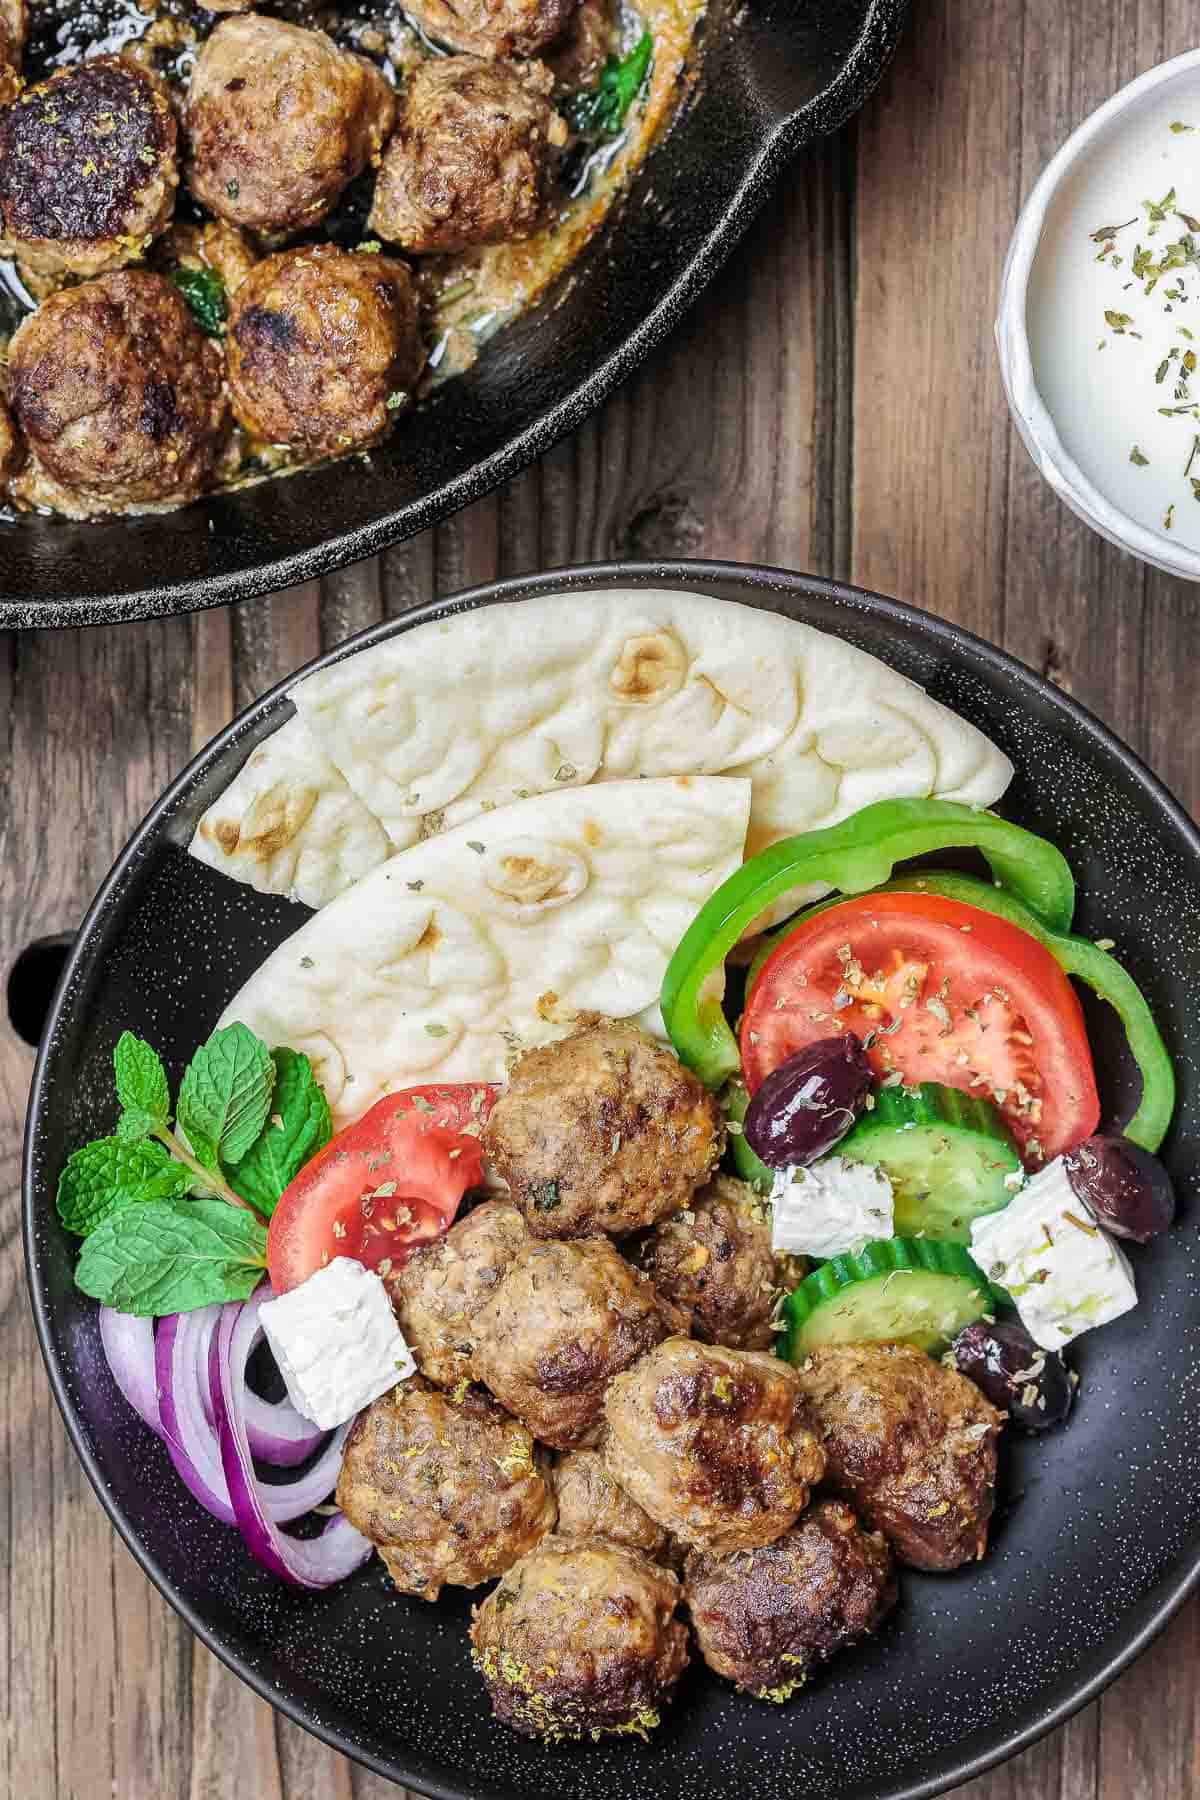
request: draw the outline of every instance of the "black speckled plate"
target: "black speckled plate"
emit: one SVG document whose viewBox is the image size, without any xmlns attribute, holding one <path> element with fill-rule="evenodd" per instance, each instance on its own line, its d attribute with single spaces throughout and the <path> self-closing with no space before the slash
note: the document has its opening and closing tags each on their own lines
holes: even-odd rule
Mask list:
<svg viewBox="0 0 1200 1800">
<path fill-rule="evenodd" d="M 165 516 L 77 524 L 49 517 L 0 518 L 0 627 L 52 627 L 172 614 L 291 586 L 372 554 L 426 527 L 496 486 L 576 427 L 657 345 L 720 267 L 799 148 L 842 123 L 865 100 L 885 68 L 909 6 L 902 0 L 711 0 L 694 90 L 666 139 L 655 148 L 605 227 L 542 302 L 496 338 L 469 374 L 441 386 L 423 409 L 402 420 L 390 443 L 362 458 L 326 464 L 300 475 L 217 496 Z M 60 12 L 82 11 L 82 0 L 61 0 Z"/>
<path fill-rule="evenodd" d="M 1121 957 L 1148 993 L 1177 1062 L 1182 1102 L 1166 1153 L 1185 1203 L 1179 1228 L 1135 1257 L 1142 1303 L 1135 1313 L 1080 1344 L 1081 1401 L 1066 1432 L 1009 1445 L 993 1551 L 983 1564 L 948 1578 L 906 1576 L 901 1608 L 875 1642 L 839 1662 L 784 1710 L 750 1701 L 693 1667 L 653 1741 L 543 1750 L 494 1726 L 465 1651 L 466 1594 L 453 1593 L 434 1607 L 396 1596 L 377 1567 L 321 1597 L 286 1589 L 256 1567 L 233 1532 L 214 1523 L 184 1492 L 159 1445 L 120 1400 L 101 1357 L 93 1307 L 72 1289 L 73 1243 L 56 1224 L 52 1193 L 67 1150 L 112 1125 L 111 1049 L 122 1027 L 141 1032 L 166 1051 L 174 1078 L 249 972 L 306 914 L 226 881 L 184 854 L 192 826 L 256 743 L 290 711 L 281 688 L 257 703 L 190 765 L 134 836 L 91 908 L 56 999 L 34 1076 L 24 1170 L 25 1231 L 34 1311 L 53 1386 L 75 1446 L 105 1507 L 143 1568 L 210 1647 L 266 1698 L 350 1756 L 439 1800 L 727 1800 L 919 1800 L 970 1778 L 1066 1718 L 1130 1662 L 1182 1601 L 1200 1574 L 1200 1247 L 1194 1209 L 1200 1145 L 1200 835 L 1151 774 L 1090 715 L 1014 661 L 943 622 L 874 596 L 789 574 L 706 563 L 597 567 L 492 585 L 363 635 L 354 646 L 403 632 L 424 618 L 536 593 L 614 585 L 691 587 L 800 617 L 878 654 L 983 729 L 1013 757 L 1019 771 L 1004 810 L 1064 848 L 1081 883 L 1080 930 L 1116 939 Z M 1129 1076 L 1108 1020 L 1094 1020 L 1107 1107 L 1128 1102 Z"/>
</svg>

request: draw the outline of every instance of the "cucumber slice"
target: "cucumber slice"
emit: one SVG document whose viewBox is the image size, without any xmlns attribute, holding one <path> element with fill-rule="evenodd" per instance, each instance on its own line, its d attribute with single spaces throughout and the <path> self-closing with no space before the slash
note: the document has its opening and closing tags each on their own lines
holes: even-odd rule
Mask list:
<svg viewBox="0 0 1200 1800">
<path fill-rule="evenodd" d="M 814 1350 L 830 1344 L 899 1341 L 939 1355 L 964 1326 L 992 1311 L 995 1301 L 987 1279 L 961 1245 L 926 1239 L 895 1238 L 870 1242 L 860 1252 L 833 1258 L 804 1279 L 785 1301 L 779 1354 L 797 1365 Z"/>
<path fill-rule="evenodd" d="M 923 1236 L 947 1242 L 969 1244 L 971 1220 L 1001 1210 L 1012 1200 L 1015 1189 L 1006 1184 L 1022 1167 L 1017 1149 L 992 1102 L 930 1082 L 916 1089 L 884 1088 L 876 1091 L 874 1111 L 864 1114 L 838 1147 L 839 1156 L 879 1166 L 892 1183 L 895 1204 L 894 1225 L 898 1237 Z"/>
</svg>

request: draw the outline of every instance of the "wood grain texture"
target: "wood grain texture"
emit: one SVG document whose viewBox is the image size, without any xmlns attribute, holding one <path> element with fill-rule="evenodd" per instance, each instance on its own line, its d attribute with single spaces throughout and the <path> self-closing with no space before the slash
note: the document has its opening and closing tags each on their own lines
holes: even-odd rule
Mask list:
<svg viewBox="0 0 1200 1800">
<path fill-rule="evenodd" d="M 501 574 L 613 555 L 693 554 L 775 562 L 855 579 L 922 604 L 997 640 L 1068 688 L 1140 749 L 1193 811 L 1200 809 L 1200 718 L 1195 703 L 1200 592 L 1144 570 L 1093 538 L 1053 501 L 1016 444 L 1005 414 L 989 333 L 1002 258 L 1022 198 L 1064 134 L 1124 79 L 1196 40 L 1191 0 L 917 0 L 911 32 L 884 90 L 852 130 L 799 162 L 710 293 L 657 358 L 572 439 L 466 514 L 364 566 L 236 610 L 140 627 L 0 641 L 0 959 L 5 970 L 33 937 L 72 927 L 124 838 L 165 782 L 240 707 L 316 652 L 430 597 Z M 191 1639 L 115 1538 L 71 1454 L 43 1377 L 24 1295 L 17 1230 L 19 1144 L 33 1052 L 0 1022 L 0 1528 L 8 1547 L 0 1678 L 0 1800 L 382 1800 L 400 1790 L 346 1763 L 258 1701 Z M 1104 1699 L 1010 1766 L 959 1791 L 958 1800 L 1189 1800 L 1200 1793 L 1200 1609 L 1194 1605 Z"/>
</svg>

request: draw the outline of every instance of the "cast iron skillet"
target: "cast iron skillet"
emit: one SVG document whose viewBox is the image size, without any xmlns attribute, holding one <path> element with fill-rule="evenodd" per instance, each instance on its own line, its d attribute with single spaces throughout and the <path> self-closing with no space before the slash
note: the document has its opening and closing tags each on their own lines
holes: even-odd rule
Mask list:
<svg viewBox="0 0 1200 1800">
<path fill-rule="evenodd" d="M 450 1589 L 436 1607 L 394 1595 L 377 1565 L 323 1597 L 286 1589 L 255 1566 L 235 1535 L 200 1510 L 175 1476 L 161 1447 L 119 1398 L 100 1356 L 94 1310 L 71 1286 L 72 1246 L 53 1214 L 53 1187 L 68 1149 L 113 1127 L 111 1047 L 128 1026 L 165 1051 L 174 1078 L 242 980 L 307 914 L 237 886 L 184 855 L 191 829 L 255 744 L 290 712 L 278 687 L 212 743 L 167 792 L 132 839 L 89 912 L 55 1000 L 34 1077 L 24 1160 L 24 1218 L 33 1307 L 52 1382 L 71 1436 L 101 1500 L 142 1567 L 209 1646 L 261 1694 L 342 1751 L 439 1800 L 591 1800 L 780 1800 L 917 1800 L 969 1779 L 1064 1719 L 1125 1667 L 1181 1603 L 1200 1575 L 1200 1408 L 1197 1404 L 1197 1221 L 1189 1207 L 1173 1234 L 1135 1255 L 1142 1306 L 1080 1345 L 1081 1401 L 1066 1431 L 1010 1445 L 992 1555 L 956 1577 L 904 1577 L 902 1606 L 875 1642 L 843 1659 L 786 1710 L 745 1699 L 694 1667 L 652 1740 L 544 1750 L 493 1725 L 465 1649 L 466 1594 Z M 875 652 L 990 734 L 1019 768 L 1005 811 L 1060 843 L 1080 879 L 1082 931 L 1111 937 L 1150 998 L 1177 1062 L 1182 1102 L 1166 1152 L 1182 1196 L 1195 1192 L 1200 1139 L 1200 834 L 1149 772 L 1091 716 L 1020 664 L 942 621 L 863 592 L 777 571 L 704 563 L 607 565 L 493 584 L 366 633 L 323 661 L 437 615 L 546 592 L 616 585 L 690 587 L 800 617 Z M 1132 1091 L 1107 1019 L 1094 1020 L 1106 1105 L 1119 1110 Z"/>
<path fill-rule="evenodd" d="M 402 422 L 389 446 L 282 481 L 208 499 L 171 515 L 79 525 L 62 519 L 29 517 L 0 523 L 0 626 L 30 627 L 112 622 L 226 603 L 295 584 L 371 554 L 428 526 L 491 489 L 577 426 L 667 333 L 724 260 L 765 200 L 776 177 L 799 147 L 840 124 L 864 101 L 885 67 L 907 9 L 907 0 L 711 0 L 694 95 L 668 137 L 652 153 L 608 225 L 544 302 L 494 340 L 471 373 L 440 388 L 425 409 Z"/>
</svg>

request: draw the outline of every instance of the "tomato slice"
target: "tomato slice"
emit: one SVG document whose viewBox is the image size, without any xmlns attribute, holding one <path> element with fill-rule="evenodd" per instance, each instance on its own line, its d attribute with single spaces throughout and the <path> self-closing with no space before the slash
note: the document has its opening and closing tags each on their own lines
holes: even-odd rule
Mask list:
<svg viewBox="0 0 1200 1800">
<path fill-rule="evenodd" d="M 998 1106 L 1028 1163 L 1052 1159 L 1095 1131 L 1101 1111 L 1080 1000 L 1050 951 L 1009 921 L 966 904 L 931 894 L 890 892 L 855 898 L 818 911 L 792 931 L 765 962 L 747 1000 L 741 1033 L 743 1065 L 750 1090 L 801 1047 L 839 1032 L 854 1031 L 866 1044 L 879 1078 L 938 1083 L 989 1098 Z"/>
<path fill-rule="evenodd" d="M 499 1089 L 487 1083 L 410 1089 L 383 1098 L 356 1123 L 339 1133 L 289 1184 L 271 1217 L 268 1233 L 268 1272 L 276 1295 L 290 1290 L 337 1256 L 353 1257 L 386 1277 L 402 1266 L 418 1245 L 441 1235 L 453 1220 L 464 1193 L 482 1180 L 482 1160 L 479 1136 Z"/>
</svg>

